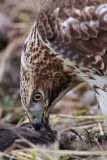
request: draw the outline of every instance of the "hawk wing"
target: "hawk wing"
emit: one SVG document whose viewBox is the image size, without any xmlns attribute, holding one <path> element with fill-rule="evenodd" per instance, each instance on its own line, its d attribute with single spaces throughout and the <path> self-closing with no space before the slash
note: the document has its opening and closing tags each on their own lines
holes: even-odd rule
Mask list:
<svg viewBox="0 0 107 160">
<path fill-rule="evenodd" d="M 102 60 L 102 56 L 106 54 L 107 45 L 107 0 L 53 0 L 47 0 L 47 1 L 41 9 L 38 16 L 37 21 L 37 29 L 40 37 L 47 47 L 48 46 L 55 54 L 63 56 L 61 57 L 66 59 L 66 58 L 75 63 L 75 65 L 78 65 L 90 68 L 103 69 L 104 67 L 104 61 Z"/>
</svg>

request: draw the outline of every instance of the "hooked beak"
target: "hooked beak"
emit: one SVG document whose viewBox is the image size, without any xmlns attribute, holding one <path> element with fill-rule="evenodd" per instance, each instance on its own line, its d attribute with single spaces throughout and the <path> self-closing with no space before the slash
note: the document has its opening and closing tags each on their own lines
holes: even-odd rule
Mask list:
<svg viewBox="0 0 107 160">
<path fill-rule="evenodd" d="M 48 119 L 49 115 L 48 110 L 48 101 L 46 101 L 46 104 L 44 108 L 40 113 L 38 116 L 39 117 L 32 116 L 31 114 L 27 113 L 29 119 L 31 123 L 35 129 L 36 130 L 40 130 L 40 129 L 42 126 L 43 121 L 46 121 L 44 122 L 48 123 Z"/>
<path fill-rule="evenodd" d="M 42 125 L 42 117 L 41 116 L 37 117 L 30 115 L 32 114 L 27 113 L 29 120 L 32 125 L 35 129 L 36 130 L 40 130 L 40 129 Z"/>
</svg>

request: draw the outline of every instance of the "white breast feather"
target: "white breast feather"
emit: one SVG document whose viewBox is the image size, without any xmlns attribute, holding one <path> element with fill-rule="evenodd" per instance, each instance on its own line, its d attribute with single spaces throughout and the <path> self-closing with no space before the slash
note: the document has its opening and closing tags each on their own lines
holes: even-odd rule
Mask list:
<svg viewBox="0 0 107 160">
<path fill-rule="evenodd" d="M 107 92 L 104 91 L 100 89 L 97 89 L 97 91 L 99 94 L 96 93 L 96 96 L 100 106 L 102 113 L 103 114 L 106 125 L 107 125 Z"/>
<path fill-rule="evenodd" d="M 93 89 L 95 85 L 96 87 L 96 95 L 99 105 L 101 109 L 102 113 L 103 114 L 106 125 L 107 125 L 107 76 L 103 77 L 105 76 L 102 77 L 97 75 L 93 75 L 93 79 L 91 79 L 87 80 L 88 83 Z"/>
</svg>

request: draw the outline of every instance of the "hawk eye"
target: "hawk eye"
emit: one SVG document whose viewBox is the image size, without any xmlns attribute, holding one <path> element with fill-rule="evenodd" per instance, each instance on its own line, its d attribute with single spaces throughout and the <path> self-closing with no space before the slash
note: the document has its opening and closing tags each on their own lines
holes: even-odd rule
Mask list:
<svg viewBox="0 0 107 160">
<path fill-rule="evenodd" d="M 42 97 L 41 93 L 35 93 L 34 97 L 33 95 L 33 99 L 36 103 L 37 102 L 42 100 Z"/>
</svg>

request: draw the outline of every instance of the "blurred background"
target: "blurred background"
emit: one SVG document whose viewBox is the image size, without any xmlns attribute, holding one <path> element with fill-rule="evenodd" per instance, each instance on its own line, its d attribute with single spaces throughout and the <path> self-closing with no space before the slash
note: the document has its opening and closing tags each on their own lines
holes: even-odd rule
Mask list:
<svg viewBox="0 0 107 160">
<path fill-rule="evenodd" d="M 0 118 L 4 121 L 12 123 L 16 123 L 23 115 L 23 109 L 21 105 L 20 98 L 20 58 L 24 42 L 27 37 L 34 22 L 41 5 L 42 5 L 43 1 L 39 0 L 40 1 L 34 0 L 0 0 Z"/>
<path fill-rule="evenodd" d="M 20 95 L 20 58 L 24 42 L 27 37 L 34 22 L 36 18 L 38 12 L 41 6 L 45 2 L 42 0 L 0 0 L 0 121 L 7 122 L 13 124 L 19 124 L 25 121 L 26 117 L 23 108 L 21 104 Z M 57 103 L 52 112 L 53 116 L 51 116 L 50 120 L 52 124 L 55 129 L 60 130 L 67 127 L 76 127 L 80 126 L 82 129 L 82 126 L 91 126 L 91 130 L 97 126 L 99 122 L 102 123 L 102 119 L 85 120 L 87 119 L 72 119 L 68 117 L 63 117 L 63 115 L 82 116 L 86 116 L 101 115 L 100 108 L 99 110 L 96 101 L 94 92 L 84 83 L 77 87 L 72 91 L 67 94 L 59 103 Z M 59 114 L 60 112 L 61 116 L 56 116 L 54 115 Z"/>
</svg>

